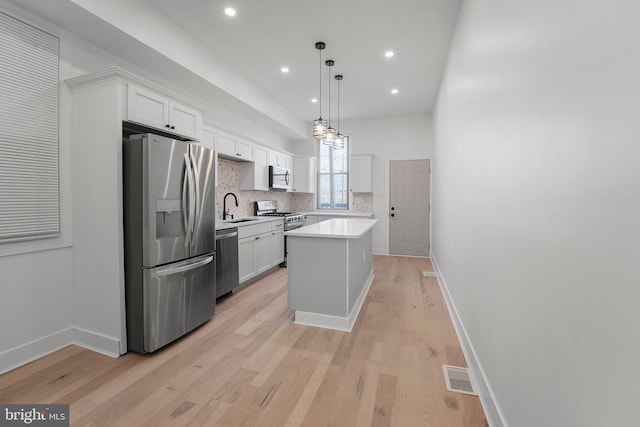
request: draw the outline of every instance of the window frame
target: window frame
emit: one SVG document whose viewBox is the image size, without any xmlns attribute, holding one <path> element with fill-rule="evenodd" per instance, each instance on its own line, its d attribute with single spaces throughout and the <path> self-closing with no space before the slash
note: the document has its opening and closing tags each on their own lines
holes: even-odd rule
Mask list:
<svg viewBox="0 0 640 427">
<path fill-rule="evenodd" d="M 346 153 L 345 156 L 346 157 L 345 172 L 334 172 L 334 163 L 333 146 L 328 146 L 330 151 L 329 156 L 329 168 L 330 172 L 321 172 L 320 161 L 321 163 L 321 149 L 323 144 L 322 140 L 318 140 L 316 148 L 318 160 L 316 183 L 317 192 L 315 205 L 316 211 L 329 212 L 351 212 L 349 184 L 350 180 L 350 142 L 348 137 L 346 137 L 345 148 Z M 344 175 L 346 179 L 346 208 L 342 209 L 335 206 L 335 195 L 334 178 L 338 175 Z M 329 176 L 330 208 L 321 207 L 321 177 Z"/>
</svg>

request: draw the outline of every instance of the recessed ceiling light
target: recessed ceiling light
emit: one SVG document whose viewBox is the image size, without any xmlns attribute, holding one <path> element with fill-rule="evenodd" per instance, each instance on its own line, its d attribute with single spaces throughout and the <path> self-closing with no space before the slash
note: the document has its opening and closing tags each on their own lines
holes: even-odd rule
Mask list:
<svg viewBox="0 0 640 427">
<path fill-rule="evenodd" d="M 229 7 L 225 9 L 225 14 L 228 16 L 232 17 L 236 15 L 236 10 L 230 7 Z"/>
<path fill-rule="evenodd" d="M 394 52 L 392 51 L 386 51 L 388 52 L 384 52 L 386 53 L 384 54 L 386 58 L 390 58 L 394 56 Z"/>
<path fill-rule="evenodd" d="M 391 93 L 395 95 L 396 93 L 397 95 L 399 91 L 398 90 L 398 89 L 393 89 L 392 88 Z"/>
<path fill-rule="evenodd" d="M 289 68 L 287 67 L 282 67 L 281 70 L 282 73 L 287 73 L 289 72 Z"/>
<path fill-rule="evenodd" d="M 316 103 L 319 101 L 315 98 L 314 98 L 312 99 L 311 100 L 312 103 Z"/>
</svg>

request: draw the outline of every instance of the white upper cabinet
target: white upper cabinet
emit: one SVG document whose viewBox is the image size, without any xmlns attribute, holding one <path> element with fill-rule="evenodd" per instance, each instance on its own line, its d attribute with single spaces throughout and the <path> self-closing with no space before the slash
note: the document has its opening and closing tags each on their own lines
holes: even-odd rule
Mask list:
<svg viewBox="0 0 640 427">
<path fill-rule="evenodd" d="M 372 192 L 372 163 L 373 155 L 368 154 L 366 155 L 354 155 L 350 156 L 349 183 L 351 192 L 360 193 L 365 193 Z"/>
<path fill-rule="evenodd" d="M 238 167 L 239 183 L 239 190 L 249 190 L 268 191 L 268 154 L 266 149 L 259 146 L 252 146 L 254 161 L 240 163 Z"/>
<path fill-rule="evenodd" d="M 236 152 L 237 152 L 236 148 L 237 138 L 234 136 L 227 134 L 223 132 L 218 132 L 218 150 L 221 155 L 226 155 L 237 156 Z"/>
<path fill-rule="evenodd" d="M 193 139 L 199 139 L 202 126 L 202 113 L 195 109 L 180 103 L 166 96 L 152 90 L 132 84 L 128 84 L 127 111 L 127 120 Z"/>
<path fill-rule="evenodd" d="M 276 151 L 270 150 L 269 153 L 269 165 L 284 168 L 290 169 L 292 168 L 287 166 L 287 157 L 291 157 L 284 154 Z"/>
<path fill-rule="evenodd" d="M 218 135 L 218 150 L 221 157 L 229 158 L 235 160 L 253 161 L 254 157 L 254 146 L 252 143 L 243 140 L 234 135 L 220 131 Z"/>
<path fill-rule="evenodd" d="M 293 156 L 288 155 L 284 155 L 284 167 L 289 170 L 293 170 L 294 167 Z"/>
<path fill-rule="evenodd" d="M 199 111 L 169 99 L 169 123 L 171 132 L 186 136 L 195 139 L 199 139 L 202 126 L 202 115 Z"/>
<path fill-rule="evenodd" d="M 296 155 L 292 157 L 293 169 L 293 177 L 292 192 L 307 193 L 314 193 L 316 185 L 315 161 L 315 157 Z"/>
<path fill-rule="evenodd" d="M 239 138 L 236 146 L 237 148 L 237 153 L 242 159 L 249 160 L 254 160 L 254 144 L 240 139 Z M 266 163 L 266 157 L 265 159 L 265 165 Z M 266 156 L 266 149 L 265 154 Z"/>
</svg>

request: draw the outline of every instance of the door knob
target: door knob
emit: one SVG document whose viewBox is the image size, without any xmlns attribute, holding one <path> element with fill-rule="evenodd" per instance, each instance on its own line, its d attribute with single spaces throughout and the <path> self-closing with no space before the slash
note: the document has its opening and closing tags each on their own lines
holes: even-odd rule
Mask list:
<svg viewBox="0 0 640 427">
<path fill-rule="evenodd" d="M 391 210 L 395 210 L 395 208 L 393 207 L 391 207 Z"/>
<path fill-rule="evenodd" d="M 393 213 L 391 213 L 390 216 L 393 217 L 396 215 Z"/>
</svg>

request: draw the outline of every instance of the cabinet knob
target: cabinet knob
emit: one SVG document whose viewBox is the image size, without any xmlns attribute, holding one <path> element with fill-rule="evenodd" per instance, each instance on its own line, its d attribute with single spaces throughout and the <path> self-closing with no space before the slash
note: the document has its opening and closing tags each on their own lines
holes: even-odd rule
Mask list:
<svg viewBox="0 0 640 427">
<path fill-rule="evenodd" d="M 175 129 L 175 126 L 171 126 L 170 129 Z"/>
<path fill-rule="evenodd" d="M 256 239 L 254 240 L 257 240 L 261 238 L 258 236 L 254 238 Z"/>
<path fill-rule="evenodd" d="M 236 153 L 236 155 L 241 157 L 243 155 L 240 153 Z"/>
<path fill-rule="evenodd" d="M 164 127 L 169 128 L 170 128 L 170 125 L 168 124 Z"/>
</svg>

